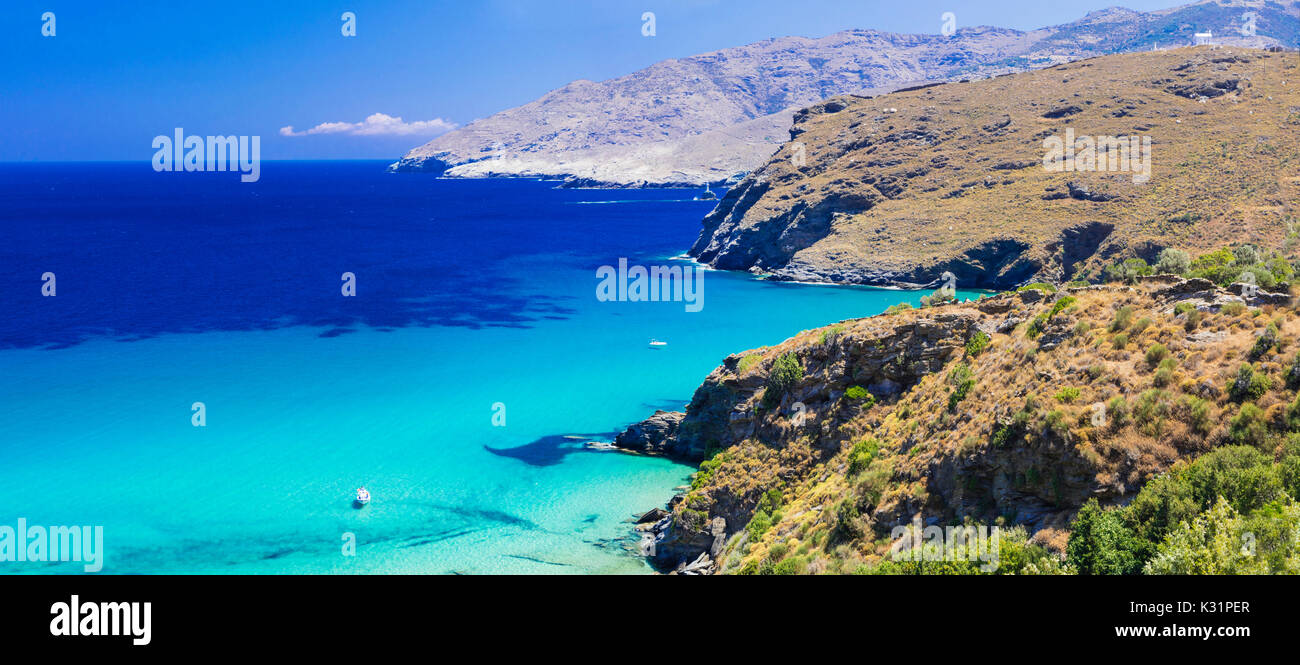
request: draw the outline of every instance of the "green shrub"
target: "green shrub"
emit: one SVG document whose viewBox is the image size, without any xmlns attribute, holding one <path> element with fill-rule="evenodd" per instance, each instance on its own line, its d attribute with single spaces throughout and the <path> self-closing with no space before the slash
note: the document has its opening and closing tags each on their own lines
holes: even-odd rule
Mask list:
<svg viewBox="0 0 1300 665">
<path fill-rule="evenodd" d="M 1231 399 L 1238 401 L 1254 400 L 1260 398 L 1271 389 L 1271 381 L 1267 375 L 1255 371 L 1249 363 L 1243 363 L 1239 368 L 1236 376 L 1229 384 L 1227 391 Z"/>
<path fill-rule="evenodd" d="M 767 512 L 759 510 L 755 512 L 747 527 L 751 541 L 756 541 L 773 526 L 771 517 Z"/>
<path fill-rule="evenodd" d="M 1169 357 L 1169 351 L 1162 343 L 1155 343 L 1146 351 L 1145 358 L 1149 366 L 1154 367 L 1158 365 L 1167 358 Z"/>
<path fill-rule="evenodd" d="M 945 287 L 941 287 L 928 296 L 921 296 L 921 303 L 923 307 L 930 307 L 940 305 L 951 302 L 955 302 L 956 299 L 954 291 Z"/>
<path fill-rule="evenodd" d="M 1226 287 L 1236 275 L 1230 276 L 1235 258 L 1232 253 L 1225 249 L 1221 249 L 1198 257 L 1191 262 L 1188 276 L 1202 278 Z"/>
<path fill-rule="evenodd" d="M 804 370 L 795 352 L 789 352 L 776 359 L 769 375 L 763 401 L 770 408 L 778 404 L 787 391 L 804 378 Z"/>
<path fill-rule="evenodd" d="M 1263 332 L 1257 337 L 1250 351 L 1250 358 L 1257 359 L 1264 355 L 1279 344 L 1279 329 L 1274 323 L 1270 322 Z"/>
<path fill-rule="evenodd" d="M 677 519 L 678 523 L 685 531 L 692 532 L 699 532 L 703 530 L 708 522 L 708 515 L 706 512 L 689 508 L 683 508 L 678 512 Z"/>
<path fill-rule="evenodd" d="M 1230 420 L 1230 432 L 1233 442 L 1239 445 L 1249 445 L 1257 447 L 1265 447 L 1271 438 L 1263 410 L 1251 402 L 1242 403 L 1239 413 Z"/>
<path fill-rule="evenodd" d="M 1288 430 L 1295 431 L 1300 431 L 1300 394 L 1296 394 L 1296 399 L 1291 400 L 1291 404 L 1287 404 L 1286 416 L 1287 420 L 1286 425 Z"/>
<path fill-rule="evenodd" d="M 836 324 L 826 328 L 821 331 L 819 339 L 820 344 L 825 345 L 830 340 L 837 336 L 844 331 L 845 326 L 841 324 Z"/>
<path fill-rule="evenodd" d="M 1169 532 L 1207 510 L 1221 497 L 1236 511 L 1242 514 L 1251 514 L 1279 500 L 1292 500 L 1294 496 L 1287 493 L 1285 477 L 1286 464 L 1300 458 L 1284 456 L 1281 464 L 1274 464 L 1272 456 L 1248 446 L 1227 446 L 1208 453 L 1190 463 L 1179 463 L 1169 472 L 1151 479 L 1125 510 L 1124 521 L 1143 544 L 1141 548 L 1143 558 L 1150 558 Z"/>
<path fill-rule="evenodd" d="M 1237 512 L 1223 498 L 1219 498 L 1210 509 L 1179 525 L 1168 533 L 1144 569 L 1145 574 L 1206 575 L 1251 575 L 1292 572 L 1300 558 L 1300 541 L 1293 536 L 1300 528 L 1300 511 L 1294 503 L 1289 506 L 1273 505 L 1246 516 Z"/>
<path fill-rule="evenodd" d="M 775 515 L 785 501 L 780 488 L 774 487 L 769 489 L 761 496 L 757 506 L 757 510 L 765 512 L 771 515 Z"/>
<path fill-rule="evenodd" d="M 1286 386 L 1292 390 L 1300 388 L 1300 352 L 1297 352 L 1292 361 L 1291 365 L 1287 371 L 1286 376 Z"/>
<path fill-rule="evenodd" d="M 805 573 L 806 569 L 806 563 L 802 557 L 795 556 L 783 560 L 776 564 L 774 570 L 774 575 L 801 575 Z"/>
<path fill-rule="evenodd" d="M 737 371 L 741 374 L 745 373 L 757 364 L 762 360 L 762 354 L 750 354 L 741 358 L 737 365 Z"/>
<path fill-rule="evenodd" d="M 1198 434 L 1205 435 L 1211 431 L 1213 424 L 1210 418 L 1210 408 L 1211 404 L 1207 401 L 1198 397 L 1190 395 L 1183 395 L 1175 409 L 1175 414 L 1179 419 L 1188 424 L 1190 428 Z"/>
<path fill-rule="evenodd" d="M 855 385 L 845 389 L 844 397 L 850 401 L 858 403 L 864 409 L 868 409 L 872 407 L 877 399 L 866 389 L 861 386 Z"/>
<path fill-rule="evenodd" d="M 1056 301 L 1049 313 L 1049 319 L 1054 317 L 1063 311 L 1072 306 L 1078 301 L 1074 296 L 1065 296 Z"/>
<path fill-rule="evenodd" d="M 885 310 L 884 314 L 893 314 L 911 310 L 915 308 L 909 303 L 903 302 L 892 305 Z"/>
<path fill-rule="evenodd" d="M 1157 259 L 1154 269 L 1155 274 L 1163 274 L 1184 275 L 1190 270 L 1191 264 L 1191 258 L 1186 252 L 1171 248 L 1167 248 L 1162 250 Z"/>
<path fill-rule="evenodd" d="M 1163 422 L 1169 415 L 1171 411 L 1171 397 L 1168 392 L 1157 389 L 1150 389 L 1140 394 L 1136 405 L 1133 409 L 1133 421 L 1143 433 L 1153 437 L 1158 437 L 1163 430 Z"/>
<path fill-rule="evenodd" d="M 1140 544 L 1122 519 L 1118 510 L 1103 509 L 1095 499 L 1088 499 L 1071 524 L 1071 531 L 1067 544 L 1067 561 L 1081 574 L 1112 575 L 1133 575 L 1139 573 L 1144 562 L 1140 550 Z"/>
<path fill-rule="evenodd" d="M 1031 290 L 1038 290 L 1048 294 L 1053 294 L 1056 292 L 1056 288 L 1051 284 L 1040 282 L 1025 285 L 1018 288 L 1017 291 L 1020 292 Z"/>
<path fill-rule="evenodd" d="M 1026 328 L 1025 337 L 1031 340 L 1036 339 L 1044 330 L 1049 317 L 1045 312 L 1035 317 Z"/>
<path fill-rule="evenodd" d="M 1080 395 L 1080 389 L 1076 387 L 1063 387 L 1054 395 L 1055 399 L 1063 403 L 1069 404 L 1077 400 Z"/>
<path fill-rule="evenodd" d="M 836 519 L 834 533 L 838 539 L 847 541 L 856 539 L 862 536 L 859 520 L 860 514 L 855 500 L 849 496 L 840 500 L 836 505 L 834 513 Z"/>
<path fill-rule="evenodd" d="M 1246 306 L 1243 302 L 1235 301 L 1230 301 L 1223 304 L 1220 309 L 1220 312 L 1225 315 L 1232 317 L 1238 316 L 1246 311 Z"/>
<path fill-rule="evenodd" d="M 1068 418 L 1064 411 L 1058 410 L 1052 410 L 1046 414 L 1045 419 L 1048 429 L 1059 437 L 1065 437 L 1069 434 Z"/>
<path fill-rule="evenodd" d="M 1106 267 L 1104 273 L 1107 280 L 1112 281 L 1135 282 L 1137 277 L 1151 275 L 1153 271 L 1146 261 L 1140 258 L 1129 258 L 1119 263 Z"/>
<path fill-rule="evenodd" d="M 893 484 L 893 465 L 878 458 L 873 458 L 855 480 L 854 491 L 859 497 L 866 501 L 868 505 L 877 505 L 881 499 L 885 490 L 889 489 Z"/>
<path fill-rule="evenodd" d="M 699 469 L 694 476 L 691 483 L 691 489 L 696 490 L 705 485 L 718 468 L 722 465 L 727 458 L 725 451 L 718 453 L 710 459 L 701 462 Z"/>
<path fill-rule="evenodd" d="M 995 428 L 990 438 L 990 445 L 996 448 L 1002 448 L 1008 444 L 1014 431 L 1010 425 L 1000 425 Z"/>
<path fill-rule="evenodd" d="M 977 330 L 968 341 L 965 347 L 965 351 L 966 355 L 972 358 L 976 357 L 982 353 L 988 346 L 991 339 L 989 335 L 982 331 Z"/>
<path fill-rule="evenodd" d="M 1061 562 L 1057 556 L 1042 546 L 1030 543 L 1028 533 L 1024 527 L 1018 526 L 1009 528 L 1002 528 L 999 537 L 999 549 L 997 575 L 1057 575 L 1072 574 L 1075 570 Z"/>
<path fill-rule="evenodd" d="M 848 475 L 853 476 L 867 469 L 875 458 L 879 450 L 879 441 L 873 437 L 856 443 L 849 454 Z"/>
<path fill-rule="evenodd" d="M 950 410 L 955 408 L 957 404 L 966 398 L 975 383 L 973 373 L 970 369 L 969 365 L 963 362 L 958 362 L 949 373 L 949 381 L 954 387 L 953 391 L 950 395 L 948 406 Z"/>
<path fill-rule="evenodd" d="M 1127 329 L 1131 324 L 1133 313 L 1133 307 L 1125 305 L 1120 308 L 1116 313 L 1110 326 L 1110 332 L 1119 332 Z"/>
<path fill-rule="evenodd" d="M 1112 336 L 1111 340 L 1112 344 L 1115 349 L 1122 349 L 1126 348 L 1129 340 L 1128 335 L 1124 333 L 1117 333 Z"/>
<path fill-rule="evenodd" d="M 1130 409 L 1127 400 L 1122 396 L 1116 396 L 1107 402 L 1106 411 L 1106 416 L 1110 427 L 1115 430 L 1121 429 L 1130 422 Z"/>
<path fill-rule="evenodd" d="M 1162 366 L 1157 370 L 1153 376 L 1153 385 L 1162 388 L 1167 387 L 1174 382 L 1174 373 L 1172 369 L 1164 366 L 1162 362 Z"/>
</svg>

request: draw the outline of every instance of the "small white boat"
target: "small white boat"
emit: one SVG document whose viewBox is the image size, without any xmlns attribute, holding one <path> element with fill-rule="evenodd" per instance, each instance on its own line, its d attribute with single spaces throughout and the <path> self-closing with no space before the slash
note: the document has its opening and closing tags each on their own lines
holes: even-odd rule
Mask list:
<svg viewBox="0 0 1300 665">
<path fill-rule="evenodd" d="M 357 489 L 354 502 L 354 506 L 357 508 L 363 507 L 370 502 L 370 493 L 363 487 Z"/>
<path fill-rule="evenodd" d="M 659 348 L 666 347 L 667 343 L 652 338 L 649 343 L 650 348 Z"/>
</svg>

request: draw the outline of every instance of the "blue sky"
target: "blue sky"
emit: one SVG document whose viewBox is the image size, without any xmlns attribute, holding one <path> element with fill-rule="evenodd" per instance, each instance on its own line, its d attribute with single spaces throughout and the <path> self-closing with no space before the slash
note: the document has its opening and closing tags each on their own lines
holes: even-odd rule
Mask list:
<svg viewBox="0 0 1300 665">
<path fill-rule="evenodd" d="M 137 2 L 4 0 L 0 14 L 0 161 L 51 160 L 149 160 L 152 137 L 182 126 L 188 134 L 261 135 L 263 159 L 393 158 L 428 139 L 429 133 L 406 135 L 339 133 L 284 137 L 279 128 L 291 125 L 299 132 L 323 123 L 358 123 L 378 112 L 409 122 L 443 120 L 459 124 L 529 101 L 576 78 L 600 80 L 628 73 L 654 62 L 785 35 L 821 36 L 850 27 L 936 34 L 944 11 L 955 12 L 959 26 L 986 25 L 1025 29 L 1071 21 L 1092 10 L 1119 4 L 1141 11 L 1176 6 L 1178 0 L 1078 0 L 1066 3 L 1037 0 L 908 0 L 446 0 L 211 2 L 200 0 Z M 641 14 L 647 10 L 656 14 L 657 36 L 641 37 Z M 356 14 L 357 36 L 344 38 L 340 31 L 345 10 Z M 55 37 L 41 36 L 43 12 L 55 13 Z"/>
</svg>

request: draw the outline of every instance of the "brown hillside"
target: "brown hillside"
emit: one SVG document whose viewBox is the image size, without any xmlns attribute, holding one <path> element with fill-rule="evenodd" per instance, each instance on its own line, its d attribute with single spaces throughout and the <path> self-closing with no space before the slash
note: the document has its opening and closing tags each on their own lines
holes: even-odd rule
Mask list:
<svg viewBox="0 0 1300 665">
<path fill-rule="evenodd" d="M 1248 300 L 1201 279 L 1147 277 L 1135 286 L 1097 285 L 1046 295 L 1036 290 L 849 321 L 798 335 L 780 344 L 728 357 L 701 385 L 675 433 L 661 446 L 666 452 L 707 458 L 690 491 L 672 502 L 672 513 L 650 529 L 651 555 L 668 567 L 709 555 L 718 570 L 734 570 L 763 559 L 773 542 L 804 550 L 821 569 L 848 572 L 881 559 L 891 528 L 919 518 L 945 525 L 965 519 L 1024 527 L 1038 542 L 1059 552 L 1072 517 L 1089 497 L 1112 505 L 1131 499 L 1146 483 L 1175 464 L 1249 436 L 1234 430 L 1248 405 L 1263 427 L 1285 427 L 1298 375 L 1292 365 L 1300 319 L 1286 295 L 1262 293 Z M 1249 363 L 1263 391 L 1244 398 L 1232 388 L 1242 365 Z M 765 503 L 779 506 L 770 529 L 755 539 L 746 527 Z M 782 362 L 797 368 L 797 378 L 776 394 L 773 378 Z M 873 449 L 866 463 L 854 462 L 855 446 Z"/>
</svg>

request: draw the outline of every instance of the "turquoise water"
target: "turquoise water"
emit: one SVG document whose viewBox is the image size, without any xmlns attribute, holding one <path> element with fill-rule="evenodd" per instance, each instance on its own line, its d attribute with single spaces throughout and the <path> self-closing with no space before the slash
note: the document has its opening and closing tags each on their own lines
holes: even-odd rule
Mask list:
<svg viewBox="0 0 1300 665">
<path fill-rule="evenodd" d="M 618 259 L 569 253 L 512 253 L 498 258 L 529 292 L 548 294 L 563 304 L 563 316 L 537 317 L 526 326 L 375 326 L 356 322 L 347 334 L 324 334 L 334 326 L 293 325 L 256 329 L 161 332 L 132 342 L 99 335 L 56 348 L 24 347 L 0 349 L 0 524 L 104 525 L 106 573 L 646 573 L 627 522 L 632 514 L 663 504 L 694 469 L 661 459 L 587 449 L 581 441 L 603 438 L 660 408 L 681 409 L 704 377 L 729 353 L 778 342 L 801 330 L 877 312 L 898 301 L 918 302 L 920 292 L 769 283 L 730 273 L 706 272 L 703 311 L 688 314 L 681 303 L 597 302 L 592 266 Z M 683 228 L 698 225 L 700 206 L 657 202 L 621 204 L 681 217 Z M 77 572 L 80 564 L 0 563 L 2 572 Z M 350 506 L 353 489 L 364 484 L 374 497 L 361 511 Z M 206 427 L 191 426 L 191 403 L 206 404 Z M 505 404 L 505 427 L 493 426 L 494 402 Z M 344 534 L 355 534 L 356 556 L 343 555 Z M 669 342 L 664 350 L 647 348 L 651 337 Z M 612 198 L 608 193 L 584 192 L 588 199 Z"/>
</svg>

